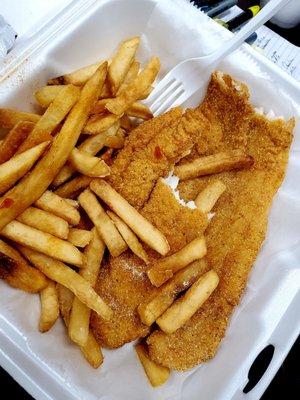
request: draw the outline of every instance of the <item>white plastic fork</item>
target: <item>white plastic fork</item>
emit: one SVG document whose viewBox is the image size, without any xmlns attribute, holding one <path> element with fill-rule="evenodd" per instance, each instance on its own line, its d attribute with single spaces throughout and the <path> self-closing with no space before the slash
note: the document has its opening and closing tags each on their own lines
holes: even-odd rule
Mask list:
<svg viewBox="0 0 300 400">
<path fill-rule="evenodd" d="M 163 78 L 155 87 L 153 91 L 148 98 L 146 102 L 155 116 L 167 111 L 172 108 L 180 105 L 195 93 L 200 91 L 204 94 L 212 72 L 216 69 L 217 65 L 228 55 L 240 47 L 243 43 L 253 32 L 276 14 L 281 8 L 287 4 L 290 0 L 271 0 L 267 5 L 238 32 L 227 42 L 223 44 L 221 49 L 219 49 L 213 53 L 202 57 L 192 58 L 182 61 L 169 72 Z"/>
</svg>

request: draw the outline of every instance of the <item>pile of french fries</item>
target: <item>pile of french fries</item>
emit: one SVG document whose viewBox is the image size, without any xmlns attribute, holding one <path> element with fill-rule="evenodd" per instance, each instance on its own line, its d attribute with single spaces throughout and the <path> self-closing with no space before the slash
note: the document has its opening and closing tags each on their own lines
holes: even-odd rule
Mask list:
<svg viewBox="0 0 300 400">
<path fill-rule="evenodd" d="M 154 56 L 142 70 L 135 57 L 140 41 L 137 37 L 122 42 L 111 61 L 102 61 L 69 74 L 52 79 L 34 94 L 42 111 L 41 115 L 10 109 L 0 109 L 0 127 L 9 130 L 0 145 L 0 235 L 4 240 L 0 239 L 0 277 L 13 287 L 32 293 L 40 293 L 41 311 L 38 330 L 48 332 L 61 314 L 71 340 L 78 345 L 87 361 L 96 369 L 103 363 L 102 352 L 90 329 L 90 314 L 92 309 L 106 320 L 113 318 L 113 311 L 94 290 L 106 247 L 112 257 L 117 257 L 128 248 L 148 265 L 149 260 L 142 241 L 162 256 L 155 265 L 149 265 L 148 276 L 153 285 L 160 288 L 157 295 L 147 304 L 140 305 L 138 312 L 143 323 L 149 326 L 155 322 L 167 335 L 182 327 L 208 298 L 218 285 L 218 275 L 212 270 L 207 272 L 204 260 L 206 249 L 204 237 L 197 238 L 178 252 L 167 256 L 170 247 L 164 235 L 135 209 L 105 181 L 115 154 L 123 147 L 126 137 L 137 124 L 152 117 L 150 110 L 140 101 L 149 95 L 159 70 L 159 60 Z M 236 151 L 200 159 L 194 163 L 176 167 L 175 172 L 183 179 L 240 167 L 251 163 L 249 157 Z M 145 344 L 138 344 L 135 349 L 152 385 L 157 386 L 168 380 L 169 370 L 154 363 L 149 357 Z M 199 194 L 195 202 L 203 213 L 209 213 L 225 189 L 223 182 L 215 181 Z"/>
</svg>

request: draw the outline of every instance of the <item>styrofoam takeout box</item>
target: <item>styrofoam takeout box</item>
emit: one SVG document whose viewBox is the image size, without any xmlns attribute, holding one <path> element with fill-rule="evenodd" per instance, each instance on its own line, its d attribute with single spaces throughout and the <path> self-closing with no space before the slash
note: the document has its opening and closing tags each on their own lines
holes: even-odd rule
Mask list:
<svg viewBox="0 0 300 400">
<path fill-rule="evenodd" d="M 234 314 L 225 338 L 216 357 L 188 375 L 182 387 L 182 392 L 171 397 L 149 387 L 141 371 L 132 370 L 132 379 L 127 383 L 123 369 L 116 370 L 112 383 L 113 394 L 103 391 L 102 386 L 91 385 L 86 374 L 94 378 L 105 376 L 109 382 L 109 358 L 118 358 L 118 351 L 104 353 L 108 361 L 97 372 L 85 364 L 75 346 L 70 345 L 65 335 L 62 324 L 57 324 L 54 330 L 43 336 L 37 331 L 39 305 L 36 297 L 13 289 L 1 282 L 0 323 L 0 364 L 36 399 L 101 400 L 142 399 L 187 399 L 191 400 L 202 399 L 218 400 L 233 399 L 259 399 L 294 342 L 299 330 L 297 315 L 300 303 L 299 288 L 299 269 L 288 266 L 300 264 L 300 248 L 295 247 L 293 252 L 283 252 L 273 260 L 269 257 L 268 268 L 272 273 L 262 273 L 255 264 L 245 295 Z M 149 18 L 158 0 L 75 0 L 34 34 L 23 39 L 0 67 L 0 92 L 1 106 L 34 109 L 33 92 L 49 78 L 107 57 L 120 41 L 129 36 L 142 34 Z M 247 375 L 253 360 L 268 343 L 275 346 L 274 356 L 266 372 L 254 389 L 247 394 L 243 394 L 243 389 L 248 380 Z M 296 82 L 247 46 L 243 49 L 289 94 L 299 99 L 300 93 Z M 163 39 L 164 48 L 159 55 L 164 66 L 164 53 L 168 53 L 168 44 L 173 38 Z M 138 388 L 134 396 L 121 395 L 129 390 L 126 385 Z M 126 369 L 135 368 L 136 361 L 132 355 Z M 142 388 L 137 381 L 144 382 Z M 125 362 L 120 358 L 120 364 Z"/>
</svg>

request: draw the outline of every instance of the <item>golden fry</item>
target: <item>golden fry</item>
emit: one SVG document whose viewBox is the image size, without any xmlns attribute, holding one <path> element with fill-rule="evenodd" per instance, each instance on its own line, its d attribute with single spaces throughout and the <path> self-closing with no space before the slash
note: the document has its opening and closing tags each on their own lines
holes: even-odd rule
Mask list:
<svg viewBox="0 0 300 400">
<path fill-rule="evenodd" d="M 110 319 L 112 315 L 112 309 L 99 297 L 90 284 L 77 273 L 63 263 L 59 261 L 30 249 L 19 245 L 20 252 L 34 265 L 50 279 L 68 288 L 85 304 L 96 312 L 104 319 Z"/>
<path fill-rule="evenodd" d="M 59 308 L 58 297 L 55 283 L 52 281 L 50 281 L 47 287 L 40 292 L 41 312 L 39 323 L 39 331 L 43 333 L 49 331 L 55 323 L 59 315 Z"/>
<path fill-rule="evenodd" d="M 79 150 L 75 147 L 72 151 L 69 157 L 69 160 L 71 164 L 76 170 L 84 175 L 92 177 L 104 177 L 110 175 L 110 170 L 109 166 L 105 162 L 105 161 L 97 157 L 89 155 L 83 151 Z"/>
<path fill-rule="evenodd" d="M 121 115 L 136 101 L 142 96 L 143 96 L 148 87 L 152 85 L 159 71 L 160 67 L 160 63 L 158 57 L 153 57 L 144 69 L 134 80 L 134 81 L 127 86 L 126 91 L 123 92 L 114 99 L 111 99 L 106 105 L 107 110 L 116 115 Z"/>
<path fill-rule="evenodd" d="M 48 85 L 59 85 L 72 84 L 77 86 L 81 86 L 85 84 L 93 75 L 104 62 L 100 60 L 100 62 L 86 66 L 75 71 L 71 73 L 51 79 L 48 81 Z"/>
<path fill-rule="evenodd" d="M 35 123 L 38 122 L 41 117 L 40 115 L 25 112 L 13 109 L 4 108 L 0 108 L 0 127 L 3 128 L 8 129 L 12 129 L 20 122 L 27 121 Z"/>
<path fill-rule="evenodd" d="M 93 178 L 92 178 L 82 175 L 79 176 L 73 179 L 56 189 L 54 193 L 64 198 L 77 198 L 77 197 L 82 191 L 88 187 L 91 182 Z"/>
<path fill-rule="evenodd" d="M 0 194 L 4 193 L 9 189 L 22 177 L 27 173 L 49 145 L 49 142 L 44 142 L 31 149 L 12 158 L 4 163 L 0 165 Z"/>
<path fill-rule="evenodd" d="M 31 293 L 36 293 L 42 290 L 47 286 L 48 282 L 47 278 L 40 271 L 33 267 L 23 258 L 19 252 L 0 239 L 0 278 L 4 280 L 11 286 L 22 290 Z"/>
<path fill-rule="evenodd" d="M 55 236 L 64 239 L 68 238 L 69 231 L 68 222 L 65 220 L 53 214 L 43 210 L 33 207 L 29 207 L 21 214 L 16 218 L 19 222 Z"/>
<path fill-rule="evenodd" d="M 80 204 L 94 224 L 98 231 L 108 248 L 111 254 L 116 257 L 126 250 L 127 246 L 114 224 L 102 207 L 98 201 L 95 195 L 87 188 L 84 192 L 82 192 L 78 198 Z"/>
<path fill-rule="evenodd" d="M 134 254 L 135 254 L 140 258 L 147 264 L 149 263 L 148 257 L 146 252 L 133 231 L 114 213 L 110 211 L 107 211 L 107 213 L 112 220 L 116 226 L 118 230 L 130 249 L 131 249 Z"/>
<path fill-rule="evenodd" d="M 165 333 L 170 334 L 174 332 L 185 324 L 195 313 L 209 297 L 216 288 L 219 282 L 218 276 L 214 270 L 210 270 L 210 271 L 201 276 L 187 291 L 181 298 L 174 302 L 172 306 L 165 311 L 156 321 L 159 326 Z"/>
<path fill-rule="evenodd" d="M 169 308 L 174 301 L 178 295 L 180 293 L 188 288 L 197 280 L 198 276 L 205 272 L 207 267 L 207 263 L 203 260 L 197 260 L 175 274 L 170 281 L 163 285 L 159 290 L 155 296 L 151 301 L 145 304 L 141 304 L 138 308 L 138 312 L 140 316 L 141 320 L 144 324 L 149 326 L 165 311 Z"/>
<path fill-rule="evenodd" d="M 253 158 L 245 153 L 243 150 L 237 150 L 230 150 L 214 154 L 209 156 L 205 156 L 188 163 L 177 166 L 175 166 L 174 173 L 178 177 L 183 180 L 197 177 L 207 175 L 214 174 L 235 169 L 241 169 L 251 167 L 253 164 Z"/>
<path fill-rule="evenodd" d="M 57 216 L 66 220 L 72 225 L 77 225 L 80 220 L 80 215 L 78 210 L 67 202 L 65 199 L 54 193 L 48 190 L 35 202 L 36 206 L 41 209 L 49 212 Z"/>
<path fill-rule="evenodd" d="M 154 117 L 151 111 L 146 105 L 140 103 L 134 102 L 125 112 L 125 114 L 131 117 L 134 117 L 139 118 L 144 120 L 148 120 Z"/>
<path fill-rule="evenodd" d="M 1 164 L 9 160 L 16 152 L 19 147 L 27 137 L 30 133 L 34 127 L 34 123 L 25 121 L 21 121 L 15 125 L 5 137 L 3 141 L 1 142 L 0 147 L 0 164 Z"/>
<path fill-rule="evenodd" d="M 170 247 L 164 235 L 147 220 L 136 210 L 105 181 L 99 179 L 95 179 L 90 183 L 90 188 L 129 226 L 138 237 L 152 248 L 162 255 L 166 255 L 170 248 Z"/>
<path fill-rule="evenodd" d="M 76 143 L 93 105 L 98 97 L 104 82 L 107 71 L 107 64 L 104 63 L 88 81 L 83 88 L 79 99 L 67 117 L 60 132 L 55 138 L 49 150 L 30 173 L 23 178 L 17 185 L 3 196 L 0 200 L 0 229 L 1 229 L 37 200 L 43 194 L 66 161 L 71 151 Z"/>
<path fill-rule="evenodd" d="M 140 68 L 140 64 L 137 60 L 133 61 L 124 79 L 117 92 L 117 95 L 125 91 L 128 85 L 129 84 L 135 79 L 139 72 Z"/>
<path fill-rule="evenodd" d="M 47 108 L 54 100 L 64 89 L 67 86 L 61 85 L 54 85 L 50 86 L 48 85 L 41 88 L 35 93 L 35 97 L 39 105 L 44 108 Z"/>
<path fill-rule="evenodd" d="M 85 247 L 89 243 L 92 238 L 92 234 L 91 231 L 80 229 L 72 228 L 69 230 L 68 241 L 71 243 L 75 246 L 78 247 Z"/>
<path fill-rule="evenodd" d="M 205 213 L 209 213 L 212 209 L 218 200 L 219 198 L 226 189 L 226 187 L 221 181 L 217 180 L 210 184 L 198 194 L 195 200 L 195 203 L 197 207 L 201 212 Z"/>
<path fill-rule="evenodd" d="M 103 132 L 107 130 L 117 122 L 120 118 L 120 116 L 112 114 L 109 114 L 105 113 L 107 114 L 95 115 L 91 116 L 88 121 L 83 131 L 83 133 L 91 135 L 94 135 Z"/>
<path fill-rule="evenodd" d="M 104 252 L 105 246 L 97 231 L 97 229 L 93 228 L 92 233 L 92 239 L 84 252 L 86 259 L 85 266 L 79 274 L 90 283 L 93 288 L 96 282 Z M 88 339 L 90 316 L 90 309 L 77 298 L 74 298 L 69 326 L 69 336 L 74 342 L 81 346 L 85 346 Z"/>
<path fill-rule="evenodd" d="M 151 360 L 144 344 L 137 344 L 135 347 L 136 352 L 142 365 L 147 376 L 152 386 L 155 387 L 161 386 L 163 384 L 168 380 L 170 373 L 169 369 L 158 364 Z"/>
<path fill-rule="evenodd" d="M 118 50 L 116 54 L 113 58 L 109 67 L 108 72 L 108 78 L 112 94 L 115 95 L 120 87 L 129 71 L 130 68 L 134 60 L 135 55 L 140 42 L 140 40 L 137 36 L 121 43 Z"/>
<path fill-rule="evenodd" d="M 152 284 L 158 287 L 168 280 L 174 273 L 190 264 L 192 262 L 196 260 L 200 259 L 206 255 L 207 250 L 205 241 L 204 237 L 200 237 L 195 239 L 189 243 L 179 251 L 165 258 L 158 261 L 152 268 L 147 271 L 148 276 Z"/>
</svg>

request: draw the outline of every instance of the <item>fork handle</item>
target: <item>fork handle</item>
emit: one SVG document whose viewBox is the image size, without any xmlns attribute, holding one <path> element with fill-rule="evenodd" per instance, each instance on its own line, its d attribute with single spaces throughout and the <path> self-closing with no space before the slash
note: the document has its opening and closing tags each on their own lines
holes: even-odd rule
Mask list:
<svg viewBox="0 0 300 400">
<path fill-rule="evenodd" d="M 290 0 L 272 0 L 266 4 L 258 14 L 254 17 L 241 29 L 227 42 L 221 48 L 210 56 L 214 59 L 210 61 L 217 63 L 242 45 L 245 40 L 258 28 L 261 26 L 271 18 L 284 6 L 289 3 Z"/>
</svg>

